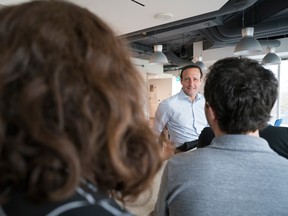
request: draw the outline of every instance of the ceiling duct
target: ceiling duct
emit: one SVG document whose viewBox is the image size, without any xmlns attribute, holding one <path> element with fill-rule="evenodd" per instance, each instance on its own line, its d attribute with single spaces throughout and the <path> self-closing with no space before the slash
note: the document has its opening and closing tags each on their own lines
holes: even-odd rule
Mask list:
<svg viewBox="0 0 288 216">
<path fill-rule="evenodd" d="M 254 26 L 255 31 L 254 36 L 259 40 L 268 38 L 271 39 L 276 39 L 280 36 L 284 37 L 288 32 L 288 8 L 288 1 L 275 0 L 271 1 L 258 0 L 253 7 L 250 7 L 245 10 L 245 26 Z M 243 27 L 242 18 L 244 14 L 239 12 L 223 17 L 223 25 L 219 25 L 217 26 L 199 30 L 200 34 L 207 38 L 204 42 L 203 48 L 206 49 L 222 47 L 233 44 L 241 39 L 241 35 L 238 29 Z"/>
<path fill-rule="evenodd" d="M 168 52 L 165 52 L 166 57 L 169 59 L 170 64 L 179 66 L 180 67 L 181 67 L 191 64 L 191 61 L 179 58 L 175 53 L 171 51 L 166 51 Z"/>
</svg>

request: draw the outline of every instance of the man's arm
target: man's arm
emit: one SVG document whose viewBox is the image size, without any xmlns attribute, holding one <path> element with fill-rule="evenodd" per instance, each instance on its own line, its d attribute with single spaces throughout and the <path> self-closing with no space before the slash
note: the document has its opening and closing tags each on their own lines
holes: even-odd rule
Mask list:
<svg viewBox="0 0 288 216">
<path fill-rule="evenodd" d="M 169 105 L 167 101 L 162 101 L 158 106 L 155 114 L 154 123 L 153 128 L 154 126 L 154 130 L 157 136 L 160 136 L 161 133 L 165 127 L 170 118 L 170 110 Z"/>
</svg>

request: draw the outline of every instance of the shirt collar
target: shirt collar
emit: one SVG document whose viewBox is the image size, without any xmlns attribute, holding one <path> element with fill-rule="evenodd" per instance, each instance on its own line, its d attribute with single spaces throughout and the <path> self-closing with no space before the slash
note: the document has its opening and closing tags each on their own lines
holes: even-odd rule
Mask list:
<svg viewBox="0 0 288 216">
<path fill-rule="evenodd" d="M 183 88 L 181 88 L 180 94 L 180 98 L 184 99 L 185 98 L 189 99 L 190 101 L 190 97 L 186 95 L 184 91 L 183 92 Z M 202 99 L 203 97 L 201 94 L 197 93 L 196 94 L 195 101 L 198 101 Z"/>
<path fill-rule="evenodd" d="M 236 134 L 228 134 L 217 137 L 214 138 L 209 146 L 213 148 L 226 149 L 239 151 L 272 151 L 269 146 L 268 142 L 264 139 L 260 137 L 248 135 Z"/>
</svg>

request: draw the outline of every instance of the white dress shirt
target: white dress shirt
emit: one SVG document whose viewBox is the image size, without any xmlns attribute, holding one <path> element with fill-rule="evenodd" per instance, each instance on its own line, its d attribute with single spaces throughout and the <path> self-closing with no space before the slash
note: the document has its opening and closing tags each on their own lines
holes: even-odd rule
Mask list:
<svg viewBox="0 0 288 216">
<path fill-rule="evenodd" d="M 204 110 L 205 100 L 201 94 L 197 94 L 195 100 L 192 102 L 190 98 L 184 92 L 182 88 L 180 92 L 162 101 L 159 105 L 157 109 L 155 114 L 154 127 L 156 134 L 159 135 L 163 130 L 165 126 L 167 126 L 170 136 L 171 141 L 178 147 L 182 145 L 186 142 L 189 142 L 197 139 L 204 127 L 208 126 Z"/>
</svg>

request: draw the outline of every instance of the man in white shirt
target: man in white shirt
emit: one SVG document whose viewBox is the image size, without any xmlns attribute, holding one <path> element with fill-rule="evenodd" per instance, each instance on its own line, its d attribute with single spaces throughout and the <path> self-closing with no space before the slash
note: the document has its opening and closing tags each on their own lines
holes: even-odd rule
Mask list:
<svg viewBox="0 0 288 216">
<path fill-rule="evenodd" d="M 189 150 L 195 148 L 197 144 L 198 137 L 204 127 L 208 125 L 205 115 L 204 108 L 205 101 L 204 97 L 200 94 L 198 92 L 202 83 L 202 79 L 203 75 L 201 68 L 196 65 L 189 65 L 184 67 L 181 71 L 180 76 L 181 80 L 182 88 L 180 92 L 162 101 L 159 105 L 156 111 L 154 123 L 154 128 L 157 135 L 160 135 L 163 130 L 166 126 L 169 132 L 170 137 L 171 141 L 176 146 L 176 152 Z"/>
</svg>

